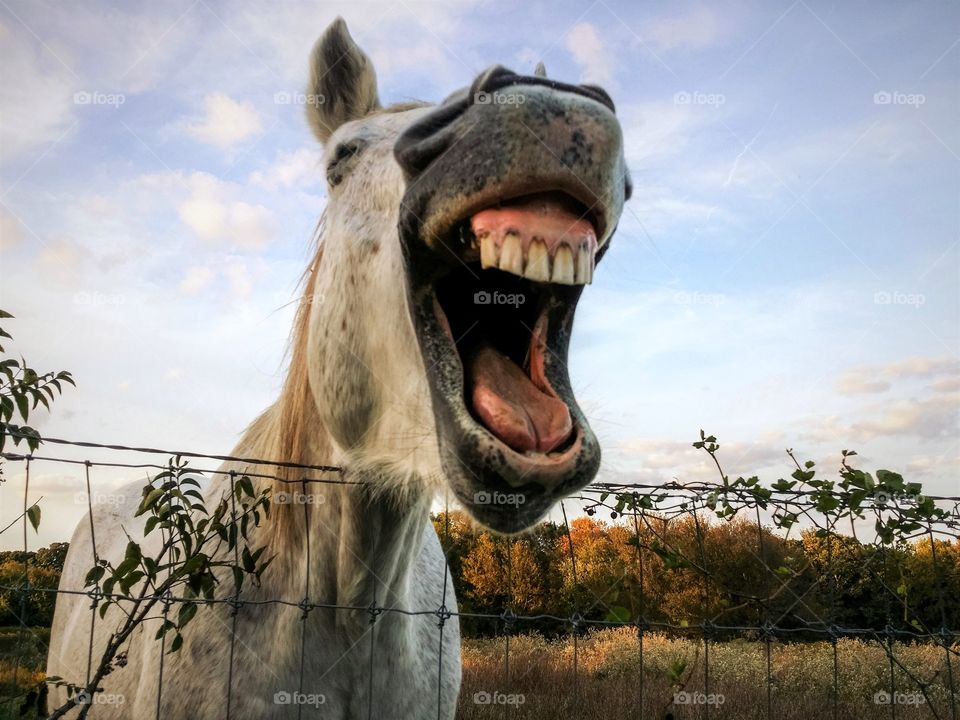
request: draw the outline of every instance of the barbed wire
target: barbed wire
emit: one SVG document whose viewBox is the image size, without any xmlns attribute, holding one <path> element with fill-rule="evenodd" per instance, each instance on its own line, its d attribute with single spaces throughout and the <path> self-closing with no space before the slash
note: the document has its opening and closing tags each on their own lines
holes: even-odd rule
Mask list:
<svg viewBox="0 0 960 720">
<path fill-rule="evenodd" d="M 572 607 L 569 614 L 516 612 L 511 542 L 507 542 L 506 560 L 508 601 L 503 612 L 479 612 L 448 607 L 445 601 L 435 608 L 409 608 L 373 601 L 368 605 L 347 605 L 310 599 L 308 591 L 298 598 L 244 598 L 237 594 L 206 599 L 172 595 L 136 595 L 80 589 L 38 587 L 30 585 L 27 522 L 30 463 L 42 462 L 84 466 L 88 509 L 91 514 L 94 506 L 90 472 L 93 467 L 168 471 L 170 464 L 63 458 L 48 454 L 2 452 L 2 459 L 26 464 L 27 472 L 24 493 L 23 583 L 0 585 L 20 606 L 18 650 L 28 629 L 27 604 L 32 594 L 85 596 L 91 599 L 90 648 L 85 682 L 91 683 L 93 635 L 98 604 L 152 601 L 163 605 L 163 618 L 174 606 L 193 605 L 225 606 L 230 608 L 227 718 L 231 713 L 237 618 L 248 607 L 281 607 L 299 611 L 302 624 L 315 610 L 367 614 L 372 629 L 382 614 L 435 618 L 441 640 L 445 623 L 452 619 L 493 622 L 503 635 L 506 683 L 522 680 L 510 674 L 510 636 L 516 631 L 550 622 L 564 628 L 572 644 L 573 698 L 580 692 L 579 637 L 590 629 L 631 628 L 636 634 L 640 655 L 640 706 L 644 704 L 644 640 L 656 631 L 699 641 L 703 649 L 703 688 L 711 692 L 711 645 L 735 635 L 764 643 L 767 672 L 766 717 L 774 718 L 772 642 L 819 638 L 832 644 L 833 680 L 830 708 L 833 718 L 840 718 L 838 641 L 849 638 L 877 644 L 888 658 L 889 693 L 896 693 L 898 672 L 915 684 L 926 699 L 931 680 L 920 677 L 897 658 L 897 643 L 929 643 L 943 649 L 946 668 L 947 716 L 932 702 L 925 703 L 931 717 L 958 719 L 955 665 L 960 654 L 960 629 L 951 627 L 944 609 L 945 573 L 938 563 L 934 536 L 960 537 L 960 496 L 925 495 L 940 511 L 896 538 L 903 541 L 924 537 L 930 540 L 942 621 L 939 628 L 922 623 L 900 628 L 894 620 L 896 590 L 881 576 L 881 586 L 887 593 L 884 627 L 845 625 L 837 620 L 836 574 L 830 572 L 829 604 L 823 616 L 803 617 L 794 610 L 805 605 L 803 597 L 795 597 L 791 606 L 775 618 L 772 601 L 780 594 L 796 593 L 776 577 L 766 552 L 770 530 L 762 524 L 761 509 L 795 507 L 825 534 L 828 569 L 836 562 L 835 539 L 843 537 L 836 527 L 838 519 L 825 512 L 818 519 L 814 500 L 826 495 L 845 496 L 842 490 L 769 489 L 769 495 L 759 496 L 753 489 L 706 482 L 660 484 L 595 482 L 570 497 L 589 510 L 602 507 L 633 525 L 641 602 L 639 614 L 630 618 L 591 617 L 590 612 L 608 609 L 603 596 Z M 769 573 L 762 586 L 749 593 L 729 586 L 710 569 L 705 550 L 705 524 L 699 513 L 717 508 L 717 491 L 734 511 L 751 510 L 758 535 L 754 556 Z M 201 475 L 236 475 L 300 485 L 305 494 L 309 484 L 366 486 L 365 481 L 350 479 L 341 467 L 280 462 L 262 459 L 44 438 L 47 443 L 116 452 L 152 454 L 253 466 L 254 472 L 189 467 L 189 472 Z M 644 567 L 652 551 L 662 559 L 665 551 L 675 552 L 699 578 L 703 617 L 700 622 L 678 622 L 652 616 L 645 605 Z M 721 613 L 710 618 L 711 592 L 733 594 L 756 609 L 758 623 L 724 622 Z M 691 518 L 696 546 L 692 554 L 670 544 L 668 528 L 677 518 Z M 862 572 L 885 570 L 890 543 L 879 542 L 865 546 L 876 550 L 863 559 Z M 563 531 L 575 588 L 584 588 L 577 574 L 573 534 L 563 506 Z M 884 499 L 868 511 L 908 517 L 916 498 L 901 508 L 901 498 Z M 374 716 L 373 680 L 376 652 L 371 632 L 368 718 Z M 272 467 L 308 471 L 299 479 L 260 470 Z M 450 551 L 449 508 L 440 535 L 446 555 Z M 442 654 L 438 666 L 437 718 L 442 718 Z M 312 551 L 308 541 L 305 554 L 306 568 L 312 567 Z M 15 685 L 21 668 L 19 654 L 13 673 Z M 309 505 L 304 503 L 304 523 L 309 528 Z M 162 717 L 159 691 L 155 716 Z M 301 634 L 301 661 L 307 651 Z M 160 687 L 162 691 L 163 654 L 161 649 Z M 315 477 L 315 473 L 330 474 L 335 477 Z"/>
</svg>

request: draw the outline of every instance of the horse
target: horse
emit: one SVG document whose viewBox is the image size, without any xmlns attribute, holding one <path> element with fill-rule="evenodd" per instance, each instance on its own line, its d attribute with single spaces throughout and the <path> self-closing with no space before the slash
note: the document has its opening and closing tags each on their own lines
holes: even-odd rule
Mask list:
<svg viewBox="0 0 960 720">
<path fill-rule="evenodd" d="M 307 119 L 322 148 L 328 194 L 294 322 L 289 365 L 279 398 L 248 427 L 231 455 L 343 469 L 343 483 L 311 487 L 302 502 L 276 502 L 279 493 L 292 494 L 286 467 L 254 484 L 274 491 L 270 514 L 251 530 L 251 542 L 277 556 L 257 585 L 246 584 L 234 610 L 222 603 L 201 610 L 185 629 L 182 650 L 164 655 L 155 635 L 160 620 L 149 619 L 130 636 L 124 655 L 100 684 L 115 702 L 90 704 L 90 718 L 203 720 L 228 716 L 243 719 L 298 717 L 398 719 L 454 718 L 460 686 L 460 636 L 452 578 L 429 512 L 434 498 L 444 492 L 481 524 L 499 533 L 518 533 L 540 520 L 558 500 L 593 480 L 600 464 L 600 446 L 574 397 L 566 365 L 576 304 L 607 249 L 631 190 L 614 103 L 601 87 L 548 80 L 541 66 L 529 77 L 495 65 L 438 104 L 415 102 L 382 107 L 373 65 L 338 17 L 316 41 L 309 64 Z M 90 643 L 97 659 L 121 618 L 115 606 L 91 627 L 90 599 L 81 593 L 59 593 L 51 635 L 47 674 L 78 683 L 84 676 Z M 135 513 L 143 483 L 126 486 L 129 502 L 92 508 L 99 557 L 121 559 L 129 537 L 153 548 Z M 59 588 L 77 591 L 95 560 L 88 516 L 74 532 Z M 232 492 L 227 472 L 251 472 L 241 461 L 231 461 L 216 473 L 204 495 L 211 504 Z M 48 704 L 55 708 L 68 699 L 63 688 L 52 687 Z M 304 609 L 301 600 L 329 605 Z"/>
</svg>

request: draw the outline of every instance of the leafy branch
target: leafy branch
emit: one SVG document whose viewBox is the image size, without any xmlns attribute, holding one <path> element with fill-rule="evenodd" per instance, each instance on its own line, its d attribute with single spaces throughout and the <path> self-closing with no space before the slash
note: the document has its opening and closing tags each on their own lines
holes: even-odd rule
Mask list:
<svg viewBox="0 0 960 720">
<path fill-rule="evenodd" d="M 87 574 L 84 582 L 102 620 L 112 606 L 121 612 L 119 625 L 112 633 L 89 681 L 83 686 L 53 675 L 29 694 L 21 712 L 42 702 L 49 684 L 67 689 L 68 701 L 49 714 L 50 719 L 60 718 L 79 705 L 81 719 L 86 717 L 104 678 L 116 668 L 126 664 L 125 646 L 132 632 L 145 622 L 158 617 L 163 620 L 154 638 L 160 640 L 171 636 L 168 653 L 178 653 L 184 645 L 183 630 L 195 617 L 200 606 L 212 604 L 223 574 L 233 579 L 233 597 L 238 596 L 247 577 L 257 584 L 273 558 L 264 559 L 265 547 L 251 548 L 248 534 L 269 513 L 270 490 L 256 491 L 248 475 L 232 476 L 230 494 L 220 498 L 212 512 L 205 506 L 198 477 L 179 456 L 144 487 L 135 517 L 145 516 L 144 538 L 157 532 L 160 543 L 145 552 L 144 547 L 129 537 L 123 558 L 116 562 L 100 557 Z M 171 608 L 179 606 L 174 616 Z"/>
<path fill-rule="evenodd" d="M 31 452 L 36 451 L 42 441 L 40 434 L 27 424 L 31 412 L 42 405 L 49 411 L 51 402 L 63 391 L 63 384 L 76 385 L 69 371 L 53 371 L 41 373 L 28 366 L 22 355 L 19 359 L 6 357 L 6 349 L 0 344 L 0 452 L 2 452 L 8 435 L 16 446 L 25 441 Z M 0 340 L 13 339 L 11 335 L 0 327 Z M 10 313 L 0 310 L 0 320 L 14 318 Z"/>
</svg>

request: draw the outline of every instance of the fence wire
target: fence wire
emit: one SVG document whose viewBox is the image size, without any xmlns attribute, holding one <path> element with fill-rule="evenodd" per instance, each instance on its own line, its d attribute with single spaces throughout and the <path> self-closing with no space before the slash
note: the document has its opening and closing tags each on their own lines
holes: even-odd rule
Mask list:
<svg viewBox="0 0 960 720">
<path fill-rule="evenodd" d="M 375 588 L 369 605 L 344 605 L 309 597 L 312 556 L 308 532 L 305 553 L 306 584 L 301 598 L 244 599 L 241 594 L 210 599 L 171 595 L 138 595 L 81 588 L 30 586 L 30 509 L 38 500 L 31 499 L 30 474 L 36 463 L 83 467 L 77 486 L 85 491 L 95 561 L 99 562 L 92 511 L 98 468 L 169 471 L 170 462 L 75 459 L 44 451 L 40 454 L 0 453 L 5 461 L 23 470 L 22 515 L 0 532 L 22 524 L 23 573 L 18 583 L 0 584 L 0 589 L 17 600 L 17 635 L 15 647 L 0 658 L 13 666 L 0 666 L 0 719 L 18 716 L 26 670 L 22 662 L 28 634 L 33 632 L 29 610 L 31 596 L 48 594 L 86 596 L 91 600 L 90 639 L 82 687 L 96 690 L 100 681 L 92 648 L 98 606 L 108 601 L 152 602 L 162 607 L 164 621 L 183 605 L 223 605 L 230 610 L 226 719 L 239 711 L 233 697 L 238 615 L 254 606 L 284 606 L 301 611 L 299 692 L 304 693 L 307 619 L 314 611 L 350 611 L 367 614 L 371 630 L 384 614 L 434 617 L 441 649 L 437 670 L 437 719 L 446 717 L 450 709 L 442 706 L 443 634 L 451 618 L 495 625 L 503 643 L 502 687 L 508 691 L 525 679 L 511 663 L 511 639 L 527 628 L 541 628 L 547 623 L 564 629 L 556 642 L 569 642 L 570 660 L 566 717 L 577 718 L 586 690 L 580 647 L 591 630 L 626 628 L 635 636 L 638 665 L 628 679 L 638 694 L 625 717 L 734 717 L 719 703 L 682 701 L 683 696 L 711 698 L 715 683 L 711 659 L 719 644 L 734 638 L 762 644 L 765 675 L 763 702 L 749 717 L 772 719 L 784 713 L 774 661 L 776 647 L 783 643 L 820 640 L 830 643 L 830 691 L 821 699 L 824 718 L 852 717 L 842 701 L 839 646 L 844 639 L 857 639 L 884 650 L 888 699 L 875 717 L 921 717 L 958 719 L 960 629 L 947 611 L 947 597 L 960 595 L 960 568 L 942 567 L 936 539 L 956 543 L 960 537 L 960 497 L 928 496 L 922 499 L 938 511 L 919 522 L 913 504 L 877 503 L 866 511 L 876 517 L 871 542 L 859 541 L 857 518 L 850 517 L 850 532 L 841 533 L 825 499 L 841 491 L 783 486 L 761 495 L 753 485 L 731 487 L 728 483 L 592 484 L 559 504 L 567 558 L 574 588 L 581 588 L 568 504 L 592 515 L 603 509 L 632 531 L 632 562 L 636 569 L 635 613 L 594 617 L 607 604 L 595 592 L 588 604 L 571 603 L 568 614 L 518 612 L 514 597 L 515 572 L 512 543 L 507 541 L 504 568 L 506 604 L 501 612 L 458 611 L 444 575 L 440 606 L 414 609 L 385 604 Z M 247 477 L 296 485 L 306 495 L 311 485 L 364 485 L 363 481 L 347 480 L 339 467 L 280 463 L 268 460 L 45 438 L 45 444 L 130 456 L 157 455 L 244 464 Z M 773 526 L 788 533 L 795 528 L 815 529 L 826 545 L 825 575 L 829 578 L 826 613 L 810 611 L 809 598 L 794 590 L 770 557 Z M 920 621 L 905 622 L 905 604 L 887 565 L 898 543 L 882 538 L 892 519 L 899 518 L 897 542 L 925 539 L 930 542 L 939 627 Z M 749 511 L 756 534 L 755 548 L 748 550 L 766 572 L 756 588 L 731 587 L 711 569 L 706 537 L 709 513 L 728 517 Z M 858 538 L 857 547 L 874 550 L 858 558 L 862 573 L 876 572 L 885 593 L 885 622 L 857 628 L 839 623 L 836 562 L 850 537 Z M 699 624 L 659 617 L 649 609 L 651 568 L 672 565 L 688 568 L 695 575 L 702 611 Z M 672 677 L 673 699 L 663 703 L 662 690 L 653 687 L 648 645 L 659 634 L 698 642 L 699 684 L 682 669 Z M 898 651 L 910 643 L 942 649 L 943 668 L 922 677 L 898 658 Z M 724 622 L 732 608 L 717 605 L 715 595 L 735 598 L 754 611 L 756 623 Z M 367 718 L 379 717 L 373 689 L 378 657 L 373 635 L 370 631 Z M 166 634 L 158 640 L 159 661 L 155 718 L 162 718 L 164 659 L 168 649 Z M 693 523 L 695 548 L 683 548 L 670 537 L 678 521 Z M 461 694 L 458 718 L 492 717 L 497 708 L 470 707 L 471 698 Z M 897 704 L 903 687 L 897 676 L 905 677 L 919 694 L 908 709 Z M 531 707 L 508 703 L 502 706 L 503 717 L 539 717 Z M 445 554 L 451 553 L 450 508 L 445 507 L 440 535 Z M 190 467 L 192 475 L 237 477 L 237 470 Z M 311 527 L 311 504 L 304 502 L 303 527 Z M 237 517 L 236 500 L 231 492 L 231 517 Z M 298 705 L 290 711 L 299 719 L 305 706 Z M 239 562 L 239 546 L 234 546 L 234 562 Z M 14 501 L 0 494 L 5 505 Z"/>
</svg>

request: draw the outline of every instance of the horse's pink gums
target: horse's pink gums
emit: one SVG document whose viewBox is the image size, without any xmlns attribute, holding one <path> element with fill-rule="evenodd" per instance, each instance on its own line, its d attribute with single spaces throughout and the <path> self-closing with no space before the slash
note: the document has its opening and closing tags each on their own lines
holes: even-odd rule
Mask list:
<svg viewBox="0 0 960 720">
<path fill-rule="evenodd" d="M 582 212 L 566 203 L 554 193 L 543 193 L 496 207 L 484 209 L 474 214 L 471 219 L 471 229 L 476 237 L 492 236 L 499 245 L 508 233 L 519 235 L 524 252 L 535 239 L 545 243 L 549 255 L 553 256 L 561 244 L 565 244 L 575 251 L 585 242 L 593 253 L 597 245 L 595 228 L 592 223 Z"/>
</svg>

